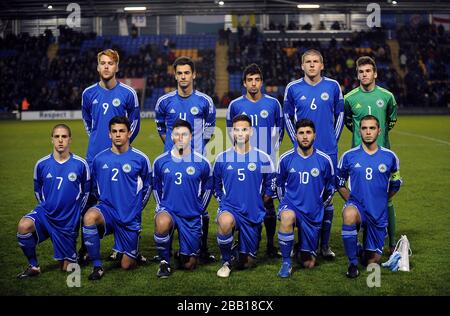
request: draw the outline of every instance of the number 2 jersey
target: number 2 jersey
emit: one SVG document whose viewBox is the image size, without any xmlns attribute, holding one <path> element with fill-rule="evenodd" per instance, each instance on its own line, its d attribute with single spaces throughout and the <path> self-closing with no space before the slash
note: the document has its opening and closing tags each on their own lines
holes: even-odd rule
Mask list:
<svg viewBox="0 0 450 316">
<path fill-rule="evenodd" d="M 109 137 L 109 121 L 115 116 L 127 116 L 130 122 L 132 135 L 130 139 L 130 144 L 134 140 L 138 133 L 140 128 L 140 110 L 136 91 L 132 88 L 122 83 L 118 82 L 114 88 L 108 90 L 104 88 L 97 83 L 85 89 L 82 95 L 82 115 L 86 131 L 89 137 L 86 159 L 90 166 L 95 156 L 100 152 L 111 147 L 111 140 Z"/>
<path fill-rule="evenodd" d="M 93 163 L 92 178 L 97 189 L 100 203 L 104 203 L 113 209 L 113 216 L 122 224 L 130 229 L 140 230 L 141 218 L 141 213 L 146 204 L 151 193 L 152 176 L 151 175 L 151 165 L 147 156 L 143 153 L 135 148 L 130 146 L 128 151 L 121 154 L 114 153 L 110 148 L 99 153 L 94 159 Z"/>
<path fill-rule="evenodd" d="M 388 222 L 388 195 L 390 191 L 398 191 L 402 182 L 399 171 L 399 159 L 393 151 L 380 146 L 374 154 L 368 154 L 360 145 L 345 152 L 342 156 L 338 165 L 337 176 L 338 186 L 343 187 L 348 179 L 348 188 L 350 191 L 349 201 L 355 200 L 365 208 L 365 213 L 370 223 L 379 227 L 385 227 Z"/>
</svg>

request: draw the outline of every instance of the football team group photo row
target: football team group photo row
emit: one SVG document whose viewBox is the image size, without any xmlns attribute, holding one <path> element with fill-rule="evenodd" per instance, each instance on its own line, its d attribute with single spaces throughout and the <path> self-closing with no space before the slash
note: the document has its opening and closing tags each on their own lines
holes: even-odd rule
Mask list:
<svg viewBox="0 0 450 316">
<path fill-rule="evenodd" d="M 316 267 L 318 258 L 335 259 L 330 240 L 336 200 L 343 198 L 344 208 L 335 212 L 342 216 L 341 237 L 348 263 L 341 271 L 349 278 L 357 278 L 361 267 L 380 262 L 383 252 L 393 256 L 397 242 L 394 198 L 402 183 L 398 156 L 390 149 L 389 132 L 397 122 L 397 104 L 393 93 L 377 85 L 377 67 L 374 58 L 362 55 L 356 60 L 355 71 L 359 85 L 344 96 L 339 82 L 322 75 L 324 61 L 320 50 L 307 49 L 298 62 L 304 75 L 286 85 L 283 101 L 264 93 L 263 71 L 257 63 L 249 63 L 243 71 L 241 81 L 243 94 L 231 101 L 226 111 L 226 131 L 216 127 L 216 107 L 211 97 L 195 89 L 196 65 L 191 58 L 183 56 L 176 58 L 172 66 L 177 89 L 160 96 L 155 107 L 156 137 L 147 145 L 152 147 L 164 145 L 160 155 L 151 161 L 142 149 L 132 145 L 141 128 L 141 111 L 136 91 L 116 78 L 119 68 L 119 53 L 108 48 L 97 54 L 98 81 L 82 91 L 81 113 L 88 140 L 86 153 L 71 153 L 72 131 L 68 124 L 58 123 L 48 131 L 51 137 L 51 153 L 37 161 L 34 168 L 34 189 L 37 206 L 18 220 L 17 241 L 28 263 L 27 268 L 17 276 L 20 280 L 43 274 L 37 256 L 36 246 L 49 238 L 62 271 L 69 271 L 72 263 L 91 269 L 88 280 L 99 280 L 107 274 L 100 251 L 103 239 L 110 234 L 114 241 L 108 260 L 116 261 L 123 270 L 131 270 L 147 261 L 140 250 L 156 247 L 153 261 L 159 264 L 155 278 L 168 278 L 176 270 L 195 270 L 200 264 L 216 264 L 218 278 L 228 278 L 233 271 L 256 267 L 264 228 L 266 240 L 263 255 L 279 260 L 278 278 L 289 278 L 297 266 L 307 269 Z M 142 239 L 142 212 L 152 197 L 157 205 L 152 212 L 153 237 L 150 245 Z M 352 143 L 339 158 L 338 152 L 339 140 L 344 127 L 352 133 Z M 290 150 L 280 153 L 280 146 L 286 134 L 290 141 Z M 208 245 L 208 237 L 215 233 L 217 254 Z M 210 199 L 217 200 L 218 209 L 211 209 Z M 216 148 L 214 156 L 207 154 L 208 148 Z M 178 236 L 178 250 L 173 244 Z M 225 147 L 221 135 L 227 140 Z"/>
</svg>

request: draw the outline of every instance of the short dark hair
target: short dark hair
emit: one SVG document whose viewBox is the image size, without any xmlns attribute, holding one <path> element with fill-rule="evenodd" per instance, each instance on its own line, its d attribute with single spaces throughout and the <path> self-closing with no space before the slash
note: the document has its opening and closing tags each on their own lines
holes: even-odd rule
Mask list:
<svg viewBox="0 0 450 316">
<path fill-rule="evenodd" d="M 374 59 L 369 56 L 361 56 L 363 57 L 359 57 L 356 62 L 356 65 L 357 71 L 359 67 L 363 65 L 372 65 L 373 67 L 374 72 L 377 72 L 377 69 L 376 64 Z"/>
<path fill-rule="evenodd" d="M 298 130 L 302 127 L 311 127 L 311 128 L 315 134 L 316 133 L 315 126 L 314 122 L 312 120 L 306 119 L 302 119 L 298 121 L 297 120 L 295 127 L 295 131 L 298 132 Z"/>
<path fill-rule="evenodd" d="M 176 73 L 176 67 L 179 65 L 189 65 L 193 73 L 195 72 L 195 64 L 193 60 L 189 57 L 185 56 L 181 56 L 176 59 L 173 64 L 174 73 Z"/>
<path fill-rule="evenodd" d="M 127 130 L 130 131 L 131 129 L 131 127 L 129 119 L 125 116 L 114 116 L 109 122 L 109 130 L 111 130 L 111 126 L 115 124 L 123 124 L 127 126 Z"/>
<path fill-rule="evenodd" d="M 188 128 L 191 134 L 192 134 L 192 127 L 190 123 L 189 122 L 182 119 L 178 118 L 173 125 L 172 131 L 173 129 L 180 127 L 184 127 Z"/>
<path fill-rule="evenodd" d="M 66 129 L 68 132 L 70 138 L 71 136 L 71 129 L 65 124 L 62 123 L 55 125 L 52 130 L 51 136 L 53 137 L 53 136 L 55 129 L 60 128 Z"/>
<path fill-rule="evenodd" d="M 233 119 L 232 122 L 234 126 L 234 123 L 241 121 L 245 121 L 249 123 L 249 124 L 251 128 L 252 124 L 251 120 L 247 115 L 241 114 L 240 115 L 236 115 Z"/>
<path fill-rule="evenodd" d="M 372 115 L 365 115 L 360 121 L 360 126 L 362 121 L 375 120 L 377 124 L 378 129 L 380 126 L 379 120 L 376 116 Z"/>
<path fill-rule="evenodd" d="M 263 76 L 262 72 L 260 68 L 256 63 L 252 63 L 245 68 L 242 77 L 242 82 L 244 83 L 248 75 L 252 75 L 259 74 L 261 78 L 261 80 L 263 80 Z"/>
</svg>

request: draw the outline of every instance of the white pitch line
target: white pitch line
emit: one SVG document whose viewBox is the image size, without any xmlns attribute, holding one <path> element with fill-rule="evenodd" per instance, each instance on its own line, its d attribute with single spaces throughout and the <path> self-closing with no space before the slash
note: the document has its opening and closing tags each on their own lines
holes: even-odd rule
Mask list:
<svg viewBox="0 0 450 316">
<path fill-rule="evenodd" d="M 393 132 L 404 135 L 416 137 L 432 141 L 443 144 L 448 145 L 450 146 L 450 142 L 439 139 L 426 136 L 416 134 L 407 132 L 400 131 L 394 130 L 391 132 Z"/>
</svg>

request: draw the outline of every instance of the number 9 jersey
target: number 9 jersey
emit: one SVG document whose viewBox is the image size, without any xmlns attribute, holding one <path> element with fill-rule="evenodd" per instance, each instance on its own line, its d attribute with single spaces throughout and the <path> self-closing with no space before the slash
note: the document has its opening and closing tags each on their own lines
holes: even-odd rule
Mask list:
<svg viewBox="0 0 450 316">
<path fill-rule="evenodd" d="M 86 160 L 91 167 L 92 161 L 99 152 L 111 147 L 111 140 L 109 137 L 109 121 L 115 116 L 127 116 L 131 124 L 131 129 L 132 135 L 130 139 L 130 145 L 138 133 L 140 126 L 140 110 L 136 91 L 132 88 L 122 83 L 118 82 L 116 86 L 109 90 L 102 87 L 97 83 L 85 89 L 82 95 L 82 115 L 86 131 L 89 137 L 88 149 L 86 155 Z"/>
</svg>

